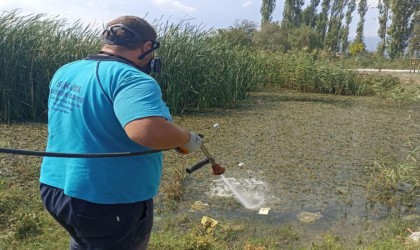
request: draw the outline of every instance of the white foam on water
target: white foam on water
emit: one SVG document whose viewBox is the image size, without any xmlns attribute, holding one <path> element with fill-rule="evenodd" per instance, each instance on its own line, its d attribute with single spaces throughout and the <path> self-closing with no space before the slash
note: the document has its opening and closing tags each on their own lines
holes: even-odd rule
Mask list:
<svg viewBox="0 0 420 250">
<path fill-rule="evenodd" d="M 214 181 L 215 186 L 211 189 L 211 193 L 206 193 L 211 196 L 226 197 L 233 197 L 243 205 L 246 209 L 256 210 L 260 208 L 264 203 L 264 195 L 263 197 L 261 187 L 266 186 L 266 182 L 258 181 L 253 178 L 245 179 L 227 178 L 223 175 L 221 175 L 221 179 L 215 180 Z"/>
</svg>

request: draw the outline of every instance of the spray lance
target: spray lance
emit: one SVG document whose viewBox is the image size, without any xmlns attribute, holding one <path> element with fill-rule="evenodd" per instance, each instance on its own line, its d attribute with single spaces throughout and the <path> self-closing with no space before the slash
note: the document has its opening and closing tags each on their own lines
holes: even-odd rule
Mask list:
<svg viewBox="0 0 420 250">
<path fill-rule="evenodd" d="M 211 163 L 211 165 L 213 172 L 214 175 L 221 175 L 225 172 L 225 168 L 221 167 L 220 164 L 216 163 L 216 161 L 214 157 L 212 156 L 204 145 L 204 142 L 200 147 L 201 151 L 203 152 L 206 157 L 206 158 L 196 163 L 190 167 L 186 169 L 186 172 L 189 174 L 201 168 L 210 163 Z M 201 137 L 203 136 L 201 135 L 200 135 Z"/>
<path fill-rule="evenodd" d="M 212 167 L 213 173 L 215 175 L 222 175 L 225 171 L 225 169 L 218 164 L 216 162 L 215 158 L 212 156 L 204 145 L 204 141 L 200 146 L 201 151 L 202 151 L 206 158 L 196 163 L 188 168 L 186 168 L 186 172 L 189 174 L 201 168 L 210 163 Z M 198 134 L 202 139 L 204 138 L 204 134 Z"/>
</svg>

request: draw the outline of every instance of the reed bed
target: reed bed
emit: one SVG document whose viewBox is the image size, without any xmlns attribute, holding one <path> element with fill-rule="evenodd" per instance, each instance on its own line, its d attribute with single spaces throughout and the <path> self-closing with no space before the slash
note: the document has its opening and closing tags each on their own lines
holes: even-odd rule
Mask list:
<svg viewBox="0 0 420 250">
<path fill-rule="evenodd" d="M 42 14 L 25 16 L 20 16 L 18 11 L 4 12 L 0 16 L 0 34 L 4 39 L 0 41 L 0 47 L 3 59 L 0 63 L 0 121 L 40 119 L 46 118 L 49 79 L 58 67 L 68 62 L 86 57 L 86 55 L 97 52 L 100 47 L 99 31 L 78 23 L 69 26 L 64 19 L 54 18 L 49 18 Z M 165 99 L 174 114 L 180 114 L 187 109 L 209 107 L 232 107 L 259 83 L 260 75 L 254 58 L 249 51 L 219 40 L 210 32 L 184 22 L 177 24 L 157 24 L 160 36 L 159 40 L 163 46 L 157 53 L 163 60 L 163 73 L 155 76 L 161 85 L 163 90 Z"/>
<path fill-rule="evenodd" d="M 302 91 L 346 95 L 370 95 L 383 92 L 383 86 L 389 89 L 399 83 L 393 79 L 364 76 L 319 59 L 315 54 L 303 52 L 285 53 L 270 53 L 254 47 L 244 47 L 236 45 L 213 30 L 206 30 L 182 21 L 177 24 L 157 21 L 156 26 L 162 46 L 156 53 L 163 59 L 162 73 L 155 76 L 162 88 L 164 98 L 173 114 L 183 114 L 186 110 L 213 107 L 235 107 L 248 93 L 268 84 L 273 84 Z M 59 66 L 74 60 L 81 59 L 99 50 L 101 42 L 99 36 L 101 31 L 78 22 L 71 24 L 58 17 L 48 17 L 44 14 L 20 15 L 19 11 L 0 12 L 0 49 L 1 53 L 0 68 L 0 121 L 21 120 L 42 120 L 46 118 L 49 81 Z"/>
<path fill-rule="evenodd" d="M 259 85 L 260 76 L 258 68 L 256 68 L 257 60 L 252 54 L 252 51 L 233 45 L 226 41 L 221 39 L 209 30 L 204 30 L 197 26 L 193 26 L 188 23 L 181 22 L 177 24 L 167 24 L 159 26 L 159 30 L 162 35 L 160 40 L 163 46 L 159 49 L 158 54 L 162 56 L 163 60 L 163 72 L 156 76 L 158 81 L 162 86 L 165 100 L 171 108 L 174 113 L 183 113 L 185 109 L 191 109 L 213 107 L 232 107 L 236 105 L 238 101 L 246 97 L 247 93 Z"/>
<path fill-rule="evenodd" d="M 321 93 L 341 95 L 385 95 L 396 88 L 399 84 L 398 78 L 387 75 L 373 75 L 361 74 L 353 70 L 349 70 L 334 62 L 318 58 L 316 53 L 296 52 L 286 53 L 288 54 L 271 54 L 271 64 L 279 68 L 271 76 L 271 81 L 285 88 L 292 89 L 312 93 Z"/>
<path fill-rule="evenodd" d="M 64 19 L 50 18 L 43 14 L 38 14 L 22 16 L 17 10 L 10 12 L 3 12 L 0 16 L 0 49 L 1 53 L 0 70 L 0 120 L 5 121 L 34 119 L 46 116 L 49 80 L 58 67 L 67 62 L 84 57 L 98 47 L 97 32 L 92 31 L 90 27 L 77 22 L 69 26 Z"/>
</svg>

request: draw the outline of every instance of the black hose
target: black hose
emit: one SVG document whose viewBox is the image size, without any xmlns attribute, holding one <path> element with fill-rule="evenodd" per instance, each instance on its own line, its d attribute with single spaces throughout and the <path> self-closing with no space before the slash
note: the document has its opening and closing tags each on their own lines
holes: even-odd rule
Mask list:
<svg viewBox="0 0 420 250">
<path fill-rule="evenodd" d="M 124 152 L 102 153 L 67 153 L 53 152 L 35 151 L 16 149 L 0 148 L 0 153 L 12 154 L 23 155 L 33 156 L 50 157 L 73 158 L 100 158 L 121 157 L 136 156 L 155 153 L 163 151 L 164 150 L 153 150 L 133 152 Z"/>
</svg>

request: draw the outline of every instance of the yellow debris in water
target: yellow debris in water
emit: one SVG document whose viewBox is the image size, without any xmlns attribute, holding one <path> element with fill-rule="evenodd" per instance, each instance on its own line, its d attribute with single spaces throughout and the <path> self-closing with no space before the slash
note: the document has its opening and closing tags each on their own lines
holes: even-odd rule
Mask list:
<svg viewBox="0 0 420 250">
<path fill-rule="evenodd" d="M 321 218 L 322 216 L 320 212 L 313 213 L 307 212 L 302 212 L 297 215 L 297 217 L 298 219 L 303 222 L 310 223 L 315 222 L 316 220 Z"/>
<path fill-rule="evenodd" d="M 259 213 L 260 214 L 264 215 L 268 215 L 268 214 L 270 210 L 270 208 L 260 208 Z"/>
<path fill-rule="evenodd" d="M 193 205 L 192 204 L 191 209 L 201 211 L 207 208 L 208 208 L 209 204 L 201 202 L 202 201 L 195 201 Z"/>
<path fill-rule="evenodd" d="M 207 230 L 205 231 L 210 232 L 214 230 L 218 224 L 218 221 L 214 219 L 207 216 L 203 216 L 201 220 L 201 221 L 202 226 Z"/>
</svg>

